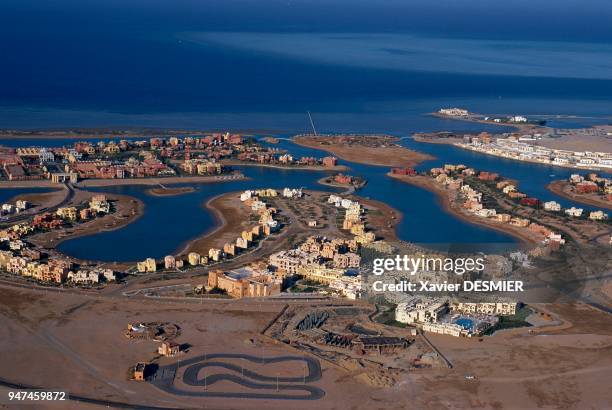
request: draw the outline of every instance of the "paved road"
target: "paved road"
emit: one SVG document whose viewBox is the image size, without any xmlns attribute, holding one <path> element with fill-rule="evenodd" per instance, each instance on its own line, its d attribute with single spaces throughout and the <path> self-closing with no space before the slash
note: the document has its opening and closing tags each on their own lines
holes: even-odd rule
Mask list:
<svg viewBox="0 0 612 410">
<path fill-rule="evenodd" d="M 194 396 L 257 399 L 300 400 L 318 400 L 326 394 L 323 390 L 315 386 L 310 386 L 306 384 L 321 379 L 321 370 L 319 361 L 313 358 L 304 356 L 281 356 L 264 358 L 243 354 L 211 354 L 198 356 L 189 359 L 176 364 L 160 367 L 151 378 L 150 382 L 160 389 L 179 396 Z M 302 376 L 284 377 L 266 376 L 234 364 L 216 360 L 224 358 L 244 360 L 262 365 L 292 361 L 304 362 L 308 369 L 308 373 Z M 208 391 L 209 387 L 220 381 L 229 381 L 254 390 L 267 390 L 267 392 L 236 392 Z M 174 386 L 175 377 L 179 368 L 186 368 L 181 379 L 186 385 L 204 387 L 199 391 L 190 391 L 182 390 Z M 212 374 L 199 378 L 198 376 L 202 370 L 209 367 L 229 369 L 237 374 Z M 289 392 L 303 392 L 303 394 L 289 394 Z"/>
</svg>

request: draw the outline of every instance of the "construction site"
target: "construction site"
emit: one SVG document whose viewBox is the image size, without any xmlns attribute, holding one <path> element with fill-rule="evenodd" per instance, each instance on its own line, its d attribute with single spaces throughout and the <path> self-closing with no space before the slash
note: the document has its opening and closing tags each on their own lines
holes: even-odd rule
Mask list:
<svg viewBox="0 0 612 410">
<path fill-rule="evenodd" d="M 392 327 L 373 322 L 370 318 L 375 312 L 371 305 L 354 305 L 328 304 L 330 305 L 288 306 L 264 330 L 263 334 L 298 350 L 315 356 L 333 365 L 353 373 L 358 372 L 357 379 L 369 385 L 378 386 L 393 386 L 400 374 L 423 368 L 444 368 L 450 366 L 428 341 L 413 328 Z"/>
</svg>

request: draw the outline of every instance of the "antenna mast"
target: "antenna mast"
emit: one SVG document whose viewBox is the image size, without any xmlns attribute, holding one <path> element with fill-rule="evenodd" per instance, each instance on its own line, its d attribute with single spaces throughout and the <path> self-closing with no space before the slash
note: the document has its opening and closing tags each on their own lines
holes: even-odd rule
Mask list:
<svg viewBox="0 0 612 410">
<path fill-rule="evenodd" d="M 310 111 L 307 111 L 311 126 L 315 136 L 317 136 L 317 132 L 315 128 L 315 127 Z"/>
</svg>

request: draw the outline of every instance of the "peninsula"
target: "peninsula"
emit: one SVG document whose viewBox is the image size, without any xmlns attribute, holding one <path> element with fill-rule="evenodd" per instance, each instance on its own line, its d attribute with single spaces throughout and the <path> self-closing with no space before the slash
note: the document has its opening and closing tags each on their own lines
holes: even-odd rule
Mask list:
<svg viewBox="0 0 612 410">
<path fill-rule="evenodd" d="M 311 148 L 323 150 L 345 160 L 363 164 L 383 166 L 414 166 L 424 161 L 434 159 L 431 155 L 410 150 L 398 144 L 399 138 L 394 136 L 382 135 L 319 135 L 306 134 L 296 136 L 292 139 L 296 144 Z"/>
<path fill-rule="evenodd" d="M 568 180 L 559 180 L 551 182 L 547 187 L 553 193 L 571 200 L 589 205 L 608 209 L 612 209 L 612 179 L 600 177 L 597 174 L 591 173 L 585 176 L 578 174 L 572 174 Z"/>
<path fill-rule="evenodd" d="M 475 170 L 464 165 L 445 164 L 443 168 L 433 168 L 423 175 L 401 169 L 392 169 L 389 176 L 434 192 L 441 198 L 444 208 L 455 215 L 473 223 L 479 224 L 503 231 L 532 244 L 536 244 L 537 248 L 530 250 L 532 254 L 542 255 L 559 248 L 569 238 L 584 245 L 591 241 L 598 241 L 604 246 L 608 239 L 606 235 L 609 231 L 607 214 L 601 211 L 594 211 L 584 215 L 575 213 L 575 207 L 563 210 L 559 204 L 553 201 L 542 203 L 539 199 L 530 197 L 519 191 L 515 181 L 505 179 L 496 173 Z M 563 215 L 574 217 L 569 222 Z"/>
<path fill-rule="evenodd" d="M 576 128 L 568 129 L 545 127 L 522 116 L 510 116 L 503 119 L 486 117 L 480 114 L 474 114 L 459 108 L 442 109 L 434 115 L 455 120 L 483 122 L 498 125 L 512 125 L 517 131 L 491 135 L 488 131 L 479 134 L 469 133 L 438 132 L 432 133 L 417 133 L 413 137 L 416 141 L 431 143 L 442 143 L 451 144 L 457 147 L 486 154 L 521 161 L 537 163 L 569 168 L 612 171 L 612 126 L 606 125 L 600 125 L 587 128 Z"/>
</svg>

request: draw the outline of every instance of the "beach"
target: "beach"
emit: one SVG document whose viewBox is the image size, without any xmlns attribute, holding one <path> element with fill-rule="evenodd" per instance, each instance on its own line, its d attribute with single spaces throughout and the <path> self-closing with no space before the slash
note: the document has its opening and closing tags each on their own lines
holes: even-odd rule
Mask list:
<svg viewBox="0 0 612 410">
<path fill-rule="evenodd" d="M 232 192 L 216 196 L 208 200 L 203 206 L 203 212 L 212 212 L 215 218 L 215 225 L 213 229 L 194 239 L 188 242 L 178 254 L 185 255 L 191 252 L 197 252 L 203 255 L 208 255 L 209 248 L 223 248 L 223 245 L 228 242 L 233 242 L 240 236 L 242 231 L 252 226 L 248 218 L 250 210 L 242 204 L 239 198 L 240 192 Z"/>
</svg>

